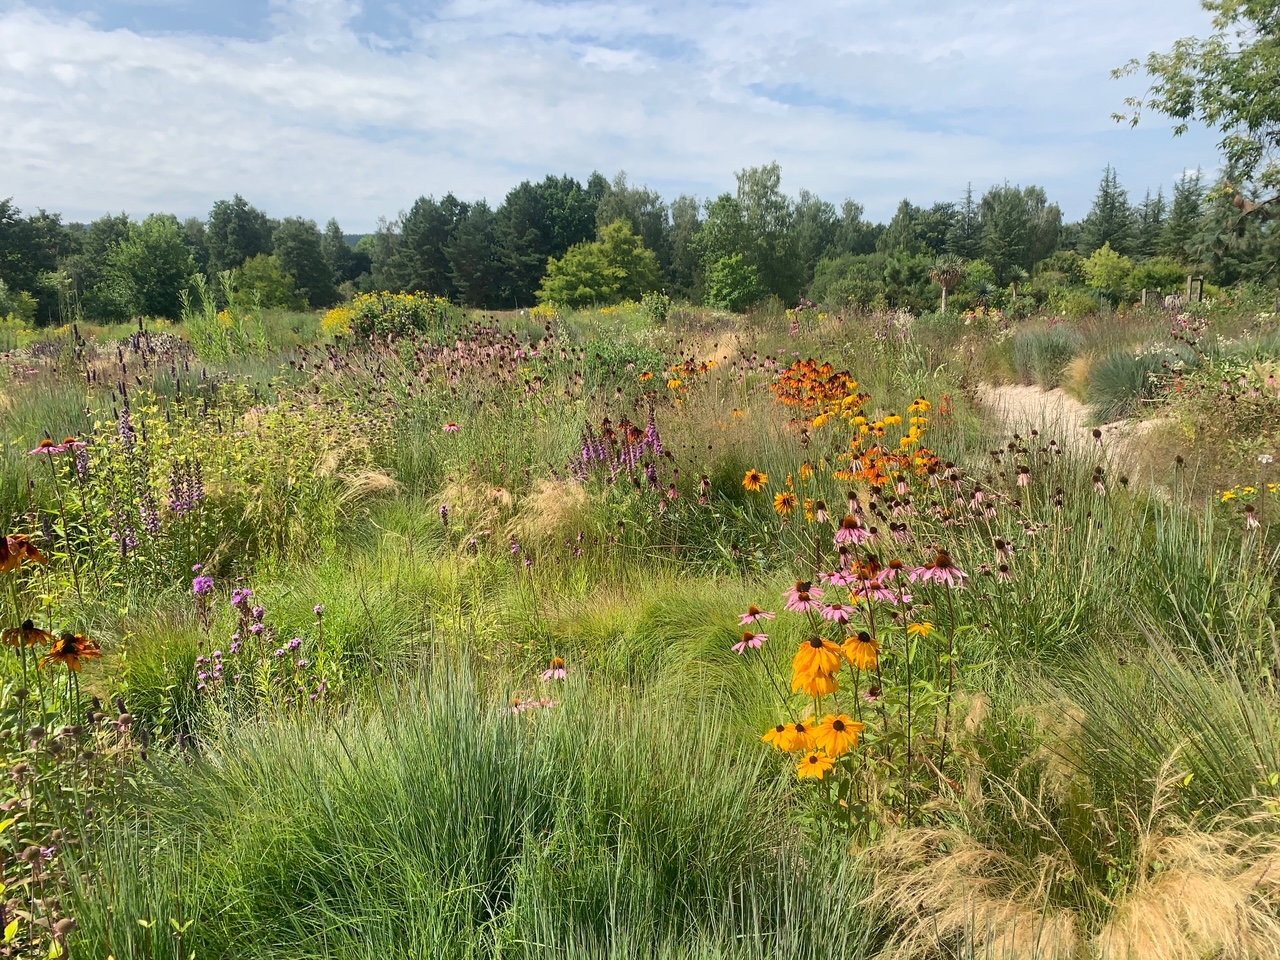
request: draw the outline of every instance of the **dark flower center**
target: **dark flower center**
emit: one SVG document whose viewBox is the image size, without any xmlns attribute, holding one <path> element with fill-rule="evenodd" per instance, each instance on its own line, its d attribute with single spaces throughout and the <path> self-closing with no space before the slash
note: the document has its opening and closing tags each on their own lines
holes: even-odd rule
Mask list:
<svg viewBox="0 0 1280 960">
<path fill-rule="evenodd" d="M 809 642 L 812 648 L 817 649 L 822 649 L 825 642 L 822 637 L 812 637 Z"/>
<path fill-rule="evenodd" d="M 846 727 L 843 721 L 837 718 L 832 725 L 832 729 L 837 732 L 843 732 L 846 728 Z"/>
</svg>

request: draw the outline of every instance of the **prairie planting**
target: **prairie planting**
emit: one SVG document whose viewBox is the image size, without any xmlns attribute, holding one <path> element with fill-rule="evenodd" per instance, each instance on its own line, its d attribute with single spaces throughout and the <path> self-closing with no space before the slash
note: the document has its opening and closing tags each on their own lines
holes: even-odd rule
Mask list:
<svg viewBox="0 0 1280 960">
<path fill-rule="evenodd" d="M 767 309 L 744 315 L 635 306 L 495 315 L 429 298 L 382 293 L 317 316 L 274 314 L 243 335 L 224 321 L 50 330 L 27 336 L 0 370 L 4 425 L 0 615 L 6 649 L 0 728 L 8 776 L 2 819 L 5 948 L 11 956 L 216 957 L 1270 957 L 1280 927 L 1276 549 L 1275 325 L 1251 303 L 1085 320 L 959 314 L 952 334 L 911 316 Z M 1155 432 L 1128 446 L 1001 423 L 976 400 L 976 379 L 1089 384 L 1122 343 L 1181 361 L 1153 366 L 1139 384 L 1125 411 L 1167 419 L 1180 447 Z M 1139 478 L 1137 461 L 1163 459 L 1153 482 Z"/>
</svg>

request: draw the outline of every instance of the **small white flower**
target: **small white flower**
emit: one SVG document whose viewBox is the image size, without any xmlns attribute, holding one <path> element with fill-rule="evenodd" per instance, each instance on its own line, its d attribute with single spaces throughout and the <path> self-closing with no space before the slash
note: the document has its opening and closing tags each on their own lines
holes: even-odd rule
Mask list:
<svg viewBox="0 0 1280 960">
<path fill-rule="evenodd" d="M 1269 465 L 1275 460 L 1272 454 L 1262 454 L 1257 457 L 1260 465 Z"/>
</svg>

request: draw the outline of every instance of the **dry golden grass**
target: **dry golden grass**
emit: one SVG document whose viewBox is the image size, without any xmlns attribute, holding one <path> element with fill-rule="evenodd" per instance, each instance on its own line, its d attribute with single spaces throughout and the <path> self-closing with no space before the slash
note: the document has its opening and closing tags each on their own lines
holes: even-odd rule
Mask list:
<svg viewBox="0 0 1280 960">
<path fill-rule="evenodd" d="M 980 957 L 995 960 L 1261 960 L 1280 956 L 1280 822 L 1271 814 L 1205 824 L 1189 823 L 1165 815 L 1181 775 L 1172 756 L 1156 779 L 1149 809 L 1132 812 L 1126 825 L 1112 824 L 1104 833 L 1121 829 L 1138 839 L 1127 863 L 1117 863 L 1117 876 L 1129 878 L 1114 888 L 1084 888 L 1091 880 L 1040 804 L 1009 789 L 993 790 L 976 815 L 1005 818 L 1003 836 L 1028 838 L 1025 849 L 1013 838 L 1003 848 L 985 844 L 964 829 L 919 828 L 897 831 L 867 854 L 876 879 L 869 905 L 882 909 L 899 924 L 885 955 L 892 958 Z M 1056 763 L 1064 766 L 1053 778 L 1067 792 L 1078 781 L 1077 758 L 1041 754 L 1047 773 Z M 1067 713 L 1057 731 L 1068 740 L 1079 713 Z"/>
<path fill-rule="evenodd" d="M 542 478 L 535 483 L 529 494 L 520 500 L 515 513 L 507 525 L 508 534 L 522 544 L 538 546 L 575 536 L 578 532 L 593 529 L 595 525 L 590 498 L 584 486 L 576 481 Z"/>
</svg>

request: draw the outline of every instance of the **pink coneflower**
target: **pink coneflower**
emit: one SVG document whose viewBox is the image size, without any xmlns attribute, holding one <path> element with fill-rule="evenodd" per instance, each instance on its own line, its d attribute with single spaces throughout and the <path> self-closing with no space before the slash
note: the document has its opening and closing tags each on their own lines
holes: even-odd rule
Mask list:
<svg viewBox="0 0 1280 960">
<path fill-rule="evenodd" d="M 443 431 L 447 433 L 455 433 L 460 431 L 460 426 L 455 422 L 452 421 L 443 426 Z"/>
<path fill-rule="evenodd" d="M 908 603 L 912 601 L 912 595 L 907 593 L 901 593 L 887 587 L 883 579 L 876 579 L 860 584 L 850 592 L 854 598 L 893 604 L 898 603 Z"/>
<path fill-rule="evenodd" d="M 847 624 L 851 618 L 852 608 L 840 603 L 832 603 L 821 608 L 821 615 L 826 619 L 841 624 Z"/>
<path fill-rule="evenodd" d="M 47 437 L 40 442 L 37 447 L 29 451 L 29 455 L 36 455 L 47 454 L 51 455 L 60 454 L 66 452 L 68 448 L 66 444 L 57 444 L 51 439 Z"/>
<path fill-rule="evenodd" d="M 1257 516 L 1254 505 L 1250 504 L 1244 507 L 1246 529 L 1251 530 L 1256 530 L 1261 528 L 1261 524 Z"/>
<path fill-rule="evenodd" d="M 1030 468 L 1026 466 L 1018 466 L 1017 485 L 1021 487 L 1029 486 L 1032 480 Z"/>
<path fill-rule="evenodd" d="M 948 553 L 944 550 L 939 550 L 932 562 L 911 571 L 910 578 L 912 582 L 919 580 L 927 582 L 931 581 L 949 586 L 959 586 L 969 575 L 957 567 Z"/>
<path fill-rule="evenodd" d="M 1013 580 L 1013 575 L 1008 564 L 1000 563 L 997 569 L 997 577 L 1002 582 L 1009 582 Z"/>
<path fill-rule="evenodd" d="M 555 657 L 551 662 L 549 668 L 543 673 L 542 677 L 543 681 L 560 680 L 565 679 L 567 674 L 565 663 L 563 659 L 559 657 Z"/>
<path fill-rule="evenodd" d="M 745 614 L 740 617 L 739 626 L 745 626 L 775 619 L 776 613 L 764 611 L 751 604 Z"/>
<path fill-rule="evenodd" d="M 842 545 L 851 543 L 859 545 L 870 539 L 871 534 L 853 515 L 847 515 L 842 520 L 834 536 L 835 545 Z"/>
<path fill-rule="evenodd" d="M 794 587 L 785 594 L 787 601 L 785 609 L 792 612 L 804 613 L 817 610 L 821 605 L 817 602 L 823 595 L 823 591 L 806 581 L 797 581 Z"/>
<path fill-rule="evenodd" d="M 746 631 L 739 642 L 733 645 L 732 650 L 736 653 L 743 654 L 747 648 L 755 649 L 760 649 L 768 638 L 767 634 L 760 634 Z"/>
<path fill-rule="evenodd" d="M 820 575 L 823 582 L 839 587 L 848 587 L 858 582 L 858 577 L 850 568 L 830 573 L 824 573 Z"/>
</svg>

